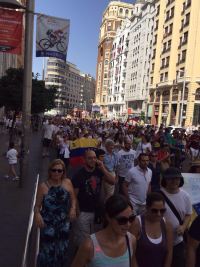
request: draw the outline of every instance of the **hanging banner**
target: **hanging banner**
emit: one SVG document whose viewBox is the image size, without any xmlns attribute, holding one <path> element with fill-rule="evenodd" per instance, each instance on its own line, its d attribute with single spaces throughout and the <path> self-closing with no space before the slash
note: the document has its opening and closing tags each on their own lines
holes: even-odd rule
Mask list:
<svg viewBox="0 0 200 267">
<path fill-rule="evenodd" d="M 65 61 L 66 60 L 69 38 L 70 20 L 53 17 L 42 15 L 38 15 L 37 20 L 37 25 L 36 46 L 36 57 L 53 57 L 61 59 Z"/>
<path fill-rule="evenodd" d="M 14 54 L 21 54 L 22 48 L 22 39 L 23 13 L 17 11 L 0 8 L 0 52 L 4 52 Z"/>
</svg>

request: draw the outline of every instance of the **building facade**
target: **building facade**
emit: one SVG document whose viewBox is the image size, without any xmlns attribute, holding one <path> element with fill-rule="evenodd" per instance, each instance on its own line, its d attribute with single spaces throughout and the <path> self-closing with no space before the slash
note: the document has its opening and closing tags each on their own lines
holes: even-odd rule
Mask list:
<svg viewBox="0 0 200 267">
<path fill-rule="evenodd" d="M 128 51 L 127 62 L 126 78 L 125 83 L 126 84 L 125 91 L 125 99 L 128 111 L 131 110 L 132 116 L 140 118 L 143 112 L 147 117 L 147 103 L 149 92 L 149 82 L 150 62 L 152 50 L 153 36 L 153 29 L 155 13 L 155 6 L 154 1 L 149 0 L 143 1 L 144 0 L 139 0 L 135 3 L 135 7 L 131 23 L 130 30 L 127 42 L 129 47 Z"/>
<path fill-rule="evenodd" d="M 48 58 L 47 65 L 45 83 L 46 87 L 53 86 L 57 86 L 56 109 L 50 112 L 56 114 L 65 115 L 71 113 L 75 110 L 83 111 L 84 109 L 91 110 L 92 102 L 94 100 L 95 88 L 95 80 L 88 74 L 84 74 L 80 72 L 76 65 L 69 62 L 65 62 L 59 59 L 53 58 Z"/>
<path fill-rule="evenodd" d="M 96 78 L 97 83 L 96 88 L 95 101 L 97 105 L 101 106 L 101 112 L 106 118 L 108 110 L 107 108 L 108 90 L 108 86 L 110 66 L 110 60 L 111 52 L 113 44 L 113 41 L 116 35 L 116 32 L 119 27 L 126 18 L 131 18 L 133 11 L 134 5 L 126 3 L 119 1 L 110 1 L 106 9 L 103 14 L 102 21 L 100 28 L 99 42 L 98 47 L 97 69 Z"/>
<path fill-rule="evenodd" d="M 125 116 L 127 112 L 125 100 L 125 87 L 126 71 L 127 61 L 128 47 L 128 43 L 127 39 L 129 34 L 130 20 L 127 19 L 117 31 L 115 39 L 113 40 L 113 44 L 111 52 L 110 61 L 110 67 L 108 85 L 108 93 L 107 102 L 108 110 L 107 117 L 110 119 L 120 119 Z"/>
<path fill-rule="evenodd" d="M 83 110 L 84 110 L 90 113 L 92 110 L 92 106 L 95 100 L 95 95 L 96 81 L 91 75 L 87 74 L 82 74 L 83 78 L 83 98 L 82 102 L 83 106 Z"/>
<path fill-rule="evenodd" d="M 151 115 L 153 124 L 177 125 L 188 126 L 200 124 L 200 43 L 200 0 L 169 0 L 165 1 L 159 0 L 155 0 L 156 9 L 156 13 L 154 31 L 154 37 L 153 51 L 151 61 L 150 86 L 150 94 L 149 98 L 148 111 Z"/>
</svg>

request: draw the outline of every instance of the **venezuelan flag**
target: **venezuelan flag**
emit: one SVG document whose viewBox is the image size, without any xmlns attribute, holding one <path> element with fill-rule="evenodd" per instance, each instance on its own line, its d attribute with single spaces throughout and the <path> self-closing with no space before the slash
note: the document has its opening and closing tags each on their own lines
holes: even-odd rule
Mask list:
<svg viewBox="0 0 200 267">
<path fill-rule="evenodd" d="M 90 149 L 94 150 L 96 149 L 98 144 L 98 140 L 97 139 L 82 137 L 83 138 L 75 139 L 77 140 L 71 142 L 70 145 L 70 163 L 72 167 L 74 167 L 79 166 L 84 164 L 84 154 L 86 150 Z"/>
</svg>

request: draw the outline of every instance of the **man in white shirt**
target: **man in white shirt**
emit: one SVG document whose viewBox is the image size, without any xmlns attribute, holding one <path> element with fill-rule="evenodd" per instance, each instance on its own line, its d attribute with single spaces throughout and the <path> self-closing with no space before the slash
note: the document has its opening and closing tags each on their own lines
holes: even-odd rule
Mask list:
<svg viewBox="0 0 200 267">
<path fill-rule="evenodd" d="M 132 143 L 130 139 L 131 138 L 125 137 L 124 142 L 124 148 L 121 149 L 117 154 L 117 171 L 118 179 L 119 193 L 123 193 L 122 185 L 126 178 L 129 170 L 133 167 L 134 167 L 135 154 L 136 154 L 135 150 L 131 149 Z"/>
<path fill-rule="evenodd" d="M 125 177 L 125 181 L 123 184 L 123 190 L 125 195 L 129 198 L 131 203 L 133 207 L 134 212 L 139 215 L 140 214 L 144 212 L 146 203 L 146 198 L 148 193 L 150 193 L 151 189 L 150 183 L 151 181 L 152 175 L 152 171 L 147 167 L 149 163 L 149 157 L 146 153 L 141 153 L 138 158 L 138 164 L 136 167 L 132 167 L 128 172 L 126 179 Z"/>
</svg>

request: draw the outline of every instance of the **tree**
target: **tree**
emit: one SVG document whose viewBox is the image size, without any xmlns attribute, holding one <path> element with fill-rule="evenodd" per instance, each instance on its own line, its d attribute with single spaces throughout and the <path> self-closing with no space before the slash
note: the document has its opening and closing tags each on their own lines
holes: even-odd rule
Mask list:
<svg viewBox="0 0 200 267">
<path fill-rule="evenodd" d="M 23 82 L 23 69 L 21 68 L 19 69 L 11 68 L 6 71 L 6 75 L 0 79 L 0 107 L 5 106 L 6 110 L 10 110 L 15 111 L 15 113 L 22 111 L 22 104 Z M 41 113 L 52 109 L 55 107 L 56 87 L 53 86 L 47 89 L 46 90 L 44 81 L 37 80 L 37 76 L 32 78 L 32 113 L 36 114 L 37 113 Z"/>
</svg>

